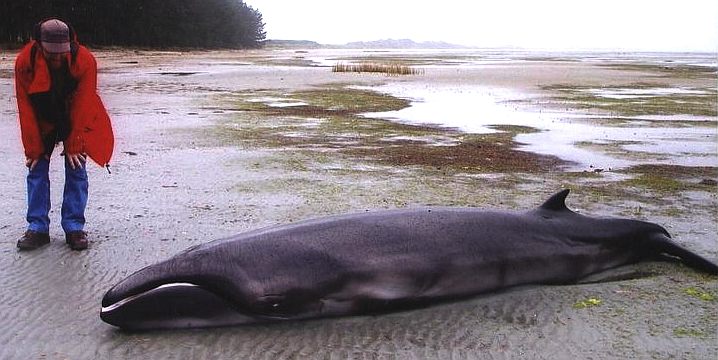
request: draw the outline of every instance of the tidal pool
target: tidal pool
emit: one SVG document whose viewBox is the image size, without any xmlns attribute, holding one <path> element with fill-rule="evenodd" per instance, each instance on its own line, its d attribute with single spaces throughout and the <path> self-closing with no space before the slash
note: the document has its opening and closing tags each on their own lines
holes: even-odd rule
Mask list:
<svg viewBox="0 0 718 360">
<path fill-rule="evenodd" d="M 600 117 L 597 113 L 557 110 L 524 105 L 531 102 L 531 95 L 508 89 L 474 85 L 430 86 L 420 83 L 388 83 L 371 89 L 394 96 L 413 100 L 410 107 L 396 111 L 368 113 L 362 115 L 369 118 L 380 118 L 412 124 L 430 124 L 457 129 L 469 133 L 489 133 L 497 131 L 491 127 L 498 125 L 521 126 L 536 128 L 541 131 L 525 134 L 517 134 L 516 140 L 522 144 L 521 149 L 542 154 L 555 156 L 576 163 L 573 168 L 577 170 L 591 168 L 616 169 L 647 162 L 652 163 L 691 166 L 713 166 L 718 163 L 716 128 L 712 126 L 690 127 L 623 126 L 617 127 L 586 124 L 589 119 Z M 627 156 L 617 156 L 577 147 L 577 143 L 595 142 L 600 143 L 608 141 L 617 142 L 632 141 L 630 145 L 618 145 L 626 152 L 641 153 L 640 161 L 632 160 Z M 642 89 L 631 89 L 630 94 L 643 93 Z M 716 122 L 715 118 L 698 117 L 703 120 Z M 651 89 L 647 93 L 654 94 L 657 90 Z M 689 90 L 670 89 L 685 92 Z"/>
</svg>

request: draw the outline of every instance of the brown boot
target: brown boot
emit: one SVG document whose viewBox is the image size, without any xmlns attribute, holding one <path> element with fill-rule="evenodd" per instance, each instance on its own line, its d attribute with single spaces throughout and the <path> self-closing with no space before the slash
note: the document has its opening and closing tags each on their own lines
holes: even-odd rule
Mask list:
<svg viewBox="0 0 718 360">
<path fill-rule="evenodd" d="M 78 251 L 87 249 L 89 243 L 87 239 L 87 234 L 83 231 L 75 231 L 66 233 L 66 241 L 72 250 L 78 250 Z"/>
<path fill-rule="evenodd" d="M 41 247 L 50 243 L 50 238 L 48 233 L 43 233 L 30 230 L 27 230 L 24 234 L 22 238 L 17 241 L 17 247 L 21 250 L 33 250 Z"/>
</svg>

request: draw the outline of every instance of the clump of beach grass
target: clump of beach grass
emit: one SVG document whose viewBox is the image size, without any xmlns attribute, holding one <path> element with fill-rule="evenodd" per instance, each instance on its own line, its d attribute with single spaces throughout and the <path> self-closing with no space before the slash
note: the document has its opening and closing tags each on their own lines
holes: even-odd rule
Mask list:
<svg viewBox="0 0 718 360">
<path fill-rule="evenodd" d="M 382 73 L 388 75 L 419 75 L 424 74 L 424 70 L 401 64 L 395 63 L 378 63 L 362 62 L 364 63 L 354 64 L 337 63 L 332 68 L 332 72 L 346 72 L 369 73 Z"/>
</svg>

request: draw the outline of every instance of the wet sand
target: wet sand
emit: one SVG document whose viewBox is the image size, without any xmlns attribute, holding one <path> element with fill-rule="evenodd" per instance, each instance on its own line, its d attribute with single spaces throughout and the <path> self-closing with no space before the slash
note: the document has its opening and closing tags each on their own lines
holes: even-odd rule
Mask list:
<svg viewBox="0 0 718 360">
<path fill-rule="evenodd" d="M 2 203 L 0 214 L 0 277 L 3 288 L 0 297 L 0 358 L 17 359 L 220 358 L 292 359 L 519 358 L 539 359 L 574 358 L 674 358 L 707 359 L 718 355 L 718 301 L 701 299 L 696 293 L 718 297 L 718 280 L 672 263 L 644 263 L 615 270 L 591 283 L 568 286 L 524 287 L 418 310 L 392 314 L 225 328 L 133 333 L 123 332 L 99 321 L 100 299 L 106 290 L 132 272 L 170 256 L 190 246 L 246 230 L 318 216 L 369 209 L 429 205 L 467 205 L 513 209 L 530 209 L 561 187 L 573 188 L 568 205 L 584 214 L 634 217 L 664 224 L 678 242 L 711 259 L 718 260 L 718 197 L 715 185 L 665 193 L 639 187 L 618 192 L 617 174 L 599 173 L 587 177 L 575 172 L 504 173 L 498 174 L 451 173 L 418 165 L 400 168 L 323 151 L 258 146 L 248 141 L 211 137 L 229 121 L 246 130 L 267 119 L 250 111 L 238 111 L 220 100 L 237 92 L 267 90 L 278 94 L 336 83 L 367 86 L 406 82 L 432 84 L 474 83 L 540 95 L 539 84 L 622 84 L 642 81 L 654 75 L 600 67 L 591 62 L 568 62 L 554 59 L 462 69 L 428 68 L 425 75 L 408 78 L 370 74 L 332 73 L 328 67 L 309 66 L 316 53 L 291 52 L 155 53 L 116 51 L 98 53 L 100 92 L 113 118 L 117 140 L 111 175 L 94 165 L 90 166 L 90 200 L 87 212 L 91 249 L 79 253 L 68 250 L 59 226 L 62 163 L 56 152 L 51 167 L 53 202 L 51 245 L 39 251 L 18 253 L 14 244 L 24 229 L 25 194 L 23 161 L 11 79 L 12 55 L 3 52 L 0 69 L 0 132 L 8 138 L 0 144 Z M 702 86 L 713 79 L 664 80 Z M 591 298 L 601 300 L 598 306 L 576 306 Z M 693 184 L 705 179 L 699 177 L 684 180 Z M 605 281 L 612 274 L 622 280 Z"/>
</svg>

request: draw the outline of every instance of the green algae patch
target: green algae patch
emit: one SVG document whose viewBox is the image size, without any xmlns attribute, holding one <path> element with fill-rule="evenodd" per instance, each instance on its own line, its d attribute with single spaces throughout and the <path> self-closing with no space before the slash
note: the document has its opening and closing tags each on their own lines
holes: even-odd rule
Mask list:
<svg viewBox="0 0 718 360">
<path fill-rule="evenodd" d="M 687 295 L 700 300 L 705 301 L 711 302 L 716 300 L 716 296 L 710 293 L 698 288 L 694 287 L 688 287 L 683 290 L 683 292 Z"/>
<path fill-rule="evenodd" d="M 557 157 L 547 156 L 516 150 L 517 143 L 513 139 L 513 134 L 507 133 L 499 133 L 488 135 L 475 135 L 462 137 L 459 144 L 451 146 L 434 146 L 430 144 L 422 144 L 409 141 L 401 141 L 370 148 L 358 147 L 341 150 L 347 155 L 365 158 L 372 158 L 381 163 L 396 166 L 426 166 L 436 168 L 448 168 L 456 171 L 460 170 L 478 172 L 509 172 L 513 171 L 528 172 L 538 172 L 557 169 L 565 163 Z"/>
<path fill-rule="evenodd" d="M 627 146 L 640 145 L 645 144 L 640 141 L 614 140 L 598 140 L 596 141 L 581 141 L 574 144 L 576 147 L 594 152 L 604 153 L 605 154 L 617 158 L 630 160 L 638 162 L 649 161 L 658 158 L 663 158 L 665 155 L 639 151 L 631 151 L 626 149 Z"/>
<path fill-rule="evenodd" d="M 220 107 L 237 109 L 239 113 L 228 115 L 218 131 L 224 133 L 223 137 L 236 137 L 241 143 L 266 148 L 338 153 L 347 158 L 378 163 L 383 166 L 424 167 L 451 172 L 475 173 L 542 172 L 556 170 L 567 164 L 558 158 L 517 150 L 519 144 L 514 139 L 517 134 L 540 131 L 532 127 L 499 125 L 491 127 L 498 133 L 476 135 L 463 133 L 454 129 L 428 125 L 406 124 L 382 119 L 366 118 L 359 114 L 373 112 L 396 111 L 409 106 L 410 101 L 370 90 L 353 87 L 347 84 L 328 84 L 324 87 L 290 92 L 272 91 L 253 91 L 223 97 L 218 100 L 228 104 Z"/>
<path fill-rule="evenodd" d="M 640 173 L 648 173 L 663 177 L 672 178 L 711 178 L 718 179 L 718 167 L 704 166 L 686 166 L 676 165 L 654 164 L 644 164 L 631 167 L 626 170 L 627 172 Z"/>
<path fill-rule="evenodd" d="M 327 88 L 307 90 L 291 93 L 291 97 L 296 99 L 305 101 L 312 106 L 331 111 L 344 111 L 351 114 L 356 114 L 369 112 L 392 111 L 399 110 L 407 107 L 411 104 L 409 100 L 396 97 L 369 90 L 338 86 L 334 85 Z M 288 107 L 287 111 L 293 110 Z"/>
<path fill-rule="evenodd" d="M 591 297 L 584 300 L 579 301 L 573 304 L 573 308 L 576 309 L 584 309 L 599 306 L 603 303 L 600 299 L 593 297 Z"/>
<path fill-rule="evenodd" d="M 624 181 L 624 184 L 634 187 L 640 187 L 645 188 L 659 192 L 664 193 L 681 191 L 686 189 L 685 185 L 679 181 L 673 179 L 655 175 L 653 174 L 642 174 L 634 178 Z"/>
<path fill-rule="evenodd" d="M 673 330 L 674 337 L 675 336 L 681 338 L 691 337 L 692 338 L 705 338 L 707 335 L 704 331 L 700 330 L 683 327 L 678 327 Z"/>
<path fill-rule="evenodd" d="M 622 173 L 633 174 L 636 176 L 621 183 L 629 187 L 642 188 L 665 194 L 691 190 L 695 191 L 718 192 L 718 187 L 715 186 L 715 181 L 718 177 L 718 168 L 714 167 L 696 167 L 673 165 L 651 164 L 644 164 L 635 166 L 621 170 Z"/>
<path fill-rule="evenodd" d="M 676 88 L 660 83 L 631 83 L 624 85 L 615 85 L 599 87 L 582 85 L 564 84 L 545 85 L 540 87 L 542 90 L 550 92 L 548 103 L 558 106 L 568 106 L 578 109 L 589 109 L 598 110 L 618 117 L 656 115 L 675 115 L 718 116 L 718 92 L 711 88 Z"/>
<path fill-rule="evenodd" d="M 599 117 L 601 116 L 582 119 L 573 119 L 572 122 L 583 123 L 595 126 L 626 128 L 640 127 L 643 128 L 711 128 L 715 127 L 715 121 L 709 118 L 703 119 L 679 118 L 674 120 L 662 119 L 653 119 L 649 117 L 642 118 L 617 116 L 615 117 Z"/>
<path fill-rule="evenodd" d="M 521 134 L 539 133 L 541 130 L 533 127 L 516 125 L 491 125 L 487 127 L 498 131 L 503 132 L 509 133 L 514 135 Z"/>
<path fill-rule="evenodd" d="M 716 73 L 715 67 L 683 64 L 604 64 L 603 67 L 619 70 L 635 71 L 652 73 L 660 77 L 683 79 L 696 79 L 710 77 L 715 77 Z"/>
</svg>

